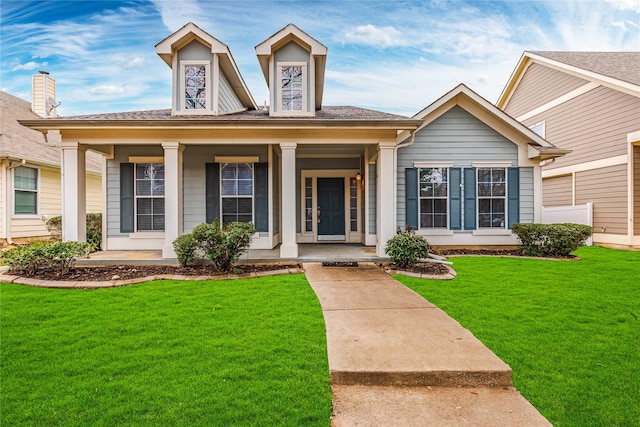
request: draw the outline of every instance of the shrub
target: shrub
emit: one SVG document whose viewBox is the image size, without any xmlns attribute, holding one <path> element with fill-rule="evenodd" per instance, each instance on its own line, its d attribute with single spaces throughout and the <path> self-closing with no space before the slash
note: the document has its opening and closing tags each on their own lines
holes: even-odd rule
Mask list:
<svg viewBox="0 0 640 427">
<path fill-rule="evenodd" d="M 196 252 L 198 248 L 197 243 L 192 234 L 186 234 L 180 236 L 173 241 L 173 248 L 176 253 L 178 261 L 181 267 L 184 267 L 195 261 L 196 257 Z"/>
<path fill-rule="evenodd" d="M 592 227 L 585 225 L 568 223 L 558 224 L 529 224 L 519 223 L 513 225 L 512 229 L 521 242 L 521 250 L 524 255 L 534 256 L 565 257 L 575 250 L 579 247 L 584 245 L 586 240 L 592 235 Z"/>
<path fill-rule="evenodd" d="M 408 227 L 404 230 L 399 228 L 396 235 L 391 239 L 387 241 L 385 248 L 385 253 L 389 255 L 393 263 L 402 268 L 413 266 L 417 263 L 418 259 L 428 257 L 429 244 L 425 238 L 416 234 Z"/>
<path fill-rule="evenodd" d="M 5 263 L 9 266 L 11 270 L 20 272 L 28 277 L 34 275 L 38 271 L 44 271 L 51 270 L 58 274 L 66 274 L 75 263 L 78 257 L 83 256 L 87 256 L 89 252 L 89 246 L 87 243 L 75 242 L 57 242 L 51 243 L 37 242 L 26 246 L 19 246 L 3 253 L 2 257 Z"/>
<path fill-rule="evenodd" d="M 176 254 L 186 260 L 192 255 L 195 256 L 196 250 L 201 249 L 206 257 L 219 269 L 226 272 L 230 271 L 233 265 L 239 258 L 244 253 L 248 250 L 252 236 L 255 232 L 254 226 L 250 223 L 234 222 L 222 227 L 218 219 L 215 219 L 211 224 L 203 223 L 195 227 L 192 232 L 192 237 L 196 247 L 192 254 L 188 256 L 189 246 L 188 238 L 181 236 L 174 243 L 174 250 L 178 244 L 183 254 L 179 255 L 176 249 Z M 179 260 L 182 266 L 182 261 Z"/>
<path fill-rule="evenodd" d="M 92 252 L 100 250 L 102 238 L 102 213 L 88 213 L 86 216 L 86 240 L 90 247 Z M 62 216 L 55 216 L 48 219 L 45 224 L 48 230 L 54 238 L 60 240 L 62 236 Z"/>
</svg>

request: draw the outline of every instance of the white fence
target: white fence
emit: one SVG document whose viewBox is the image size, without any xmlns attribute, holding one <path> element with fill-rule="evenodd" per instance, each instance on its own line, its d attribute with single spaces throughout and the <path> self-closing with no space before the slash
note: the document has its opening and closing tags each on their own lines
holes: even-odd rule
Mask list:
<svg viewBox="0 0 640 427">
<path fill-rule="evenodd" d="M 584 205 L 551 207 L 543 207 L 542 212 L 542 223 L 548 224 L 559 223 L 573 223 L 593 226 L 593 206 L 591 202 Z M 586 243 L 588 245 L 592 245 L 592 238 L 589 238 Z"/>
</svg>

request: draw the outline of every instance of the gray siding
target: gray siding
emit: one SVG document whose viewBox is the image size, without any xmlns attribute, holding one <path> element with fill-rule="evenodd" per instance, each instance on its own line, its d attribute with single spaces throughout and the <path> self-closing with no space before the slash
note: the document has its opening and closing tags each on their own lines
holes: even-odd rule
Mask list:
<svg viewBox="0 0 640 427">
<path fill-rule="evenodd" d="M 520 199 L 520 214 L 519 221 L 523 223 L 534 223 L 534 178 L 533 167 L 522 167 L 519 169 L 520 187 L 519 195 Z"/>
<path fill-rule="evenodd" d="M 517 117 L 567 93 L 587 83 L 587 81 L 547 67 L 541 64 L 533 63 L 525 72 L 515 91 L 504 109 L 507 113 L 513 117 Z"/>
<path fill-rule="evenodd" d="M 517 146 L 499 134 L 459 106 L 455 106 L 416 134 L 413 145 L 398 150 L 397 189 L 397 226 L 403 227 L 405 223 L 405 168 L 412 167 L 415 161 L 453 162 L 454 167 L 470 167 L 474 161 L 480 161 L 511 162 L 512 166 L 518 166 Z"/>
<path fill-rule="evenodd" d="M 178 53 L 178 70 L 174 70 L 174 84 L 173 86 L 175 91 L 176 107 L 178 111 L 183 111 L 184 107 L 183 103 L 184 83 L 181 79 L 181 70 L 180 61 L 189 60 L 194 60 L 208 62 L 211 75 L 209 80 L 213 83 L 215 77 L 213 67 L 213 55 L 210 49 L 201 43 L 195 40 L 182 48 Z M 210 84 L 209 91 L 210 99 L 213 100 L 213 84 Z M 206 106 L 210 109 L 211 109 L 211 106 Z"/>
<path fill-rule="evenodd" d="M 576 191 L 576 205 L 593 202 L 593 224 L 595 232 L 604 232 L 612 234 L 627 234 L 627 164 L 603 168 L 582 172 L 575 173 Z"/>
<path fill-rule="evenodd" d="M 307 96 L 307 100 L 306 111 L 311 111 L 315 107 L 311 105 L 310 100 L 311 91 L 313 90 L 312 82 L 313 78 L 310 73 L 310 53 L 302 47 L 293 42 L 289 42 L 289 43 L 277 50 L 274 54 L 274 68 L 272 72 L 276 75 L 275 82 L 276 86 L 271 89 L 274 96 L 274 101 L 270 107 L 274 111 L 278 111 L 278 101 L 280 98 L 280 77 L 278 73 L 278 64 L 284 62 L 304 62 L 307 66 L 306 70 Z"/>
<path fill-rule="evenodd" d="M 543 179 L 542 183 L 543 187 L 543 207 L 566 206 L 571 206 L 573 203 L 573 196 L 572 191 L 573 183 L 573 179 L 571 175 Z"/>
<path fill-rule="evenodd" d="M 377 194 L 376 195 L 377 187 L 376 189 L 377 175 L 377 165 L 375 164 L 368 165 L 369 171 L 368 186 L 369 184 L 369 217 L 368 230 L 369 234 L 376 234 L 377 230 L 376 217 L 377 202 L 376 198 Z"/>
<path fill-rule="evenodd" d="M 240 111 L 245 109 L 230 85 L 224 74 L 220 72 L 218 108 L 219 114 L 230 113 Z"/>
</svg>

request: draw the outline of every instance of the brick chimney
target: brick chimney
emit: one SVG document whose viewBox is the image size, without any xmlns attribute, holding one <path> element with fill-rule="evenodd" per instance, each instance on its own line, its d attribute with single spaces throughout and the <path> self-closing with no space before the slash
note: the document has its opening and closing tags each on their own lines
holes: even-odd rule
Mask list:
<svg viewBox="0 0 640 427">
<path fill-rule="evenodd" d="M 39 74 L 32 75 L 32 111 L 44 118 L 55 117 L 57 116 L 56 108 L 59 104 L 56 99 L 56 81 L 51 77 L 47 71 L 39 71 Z"/>
</svg>

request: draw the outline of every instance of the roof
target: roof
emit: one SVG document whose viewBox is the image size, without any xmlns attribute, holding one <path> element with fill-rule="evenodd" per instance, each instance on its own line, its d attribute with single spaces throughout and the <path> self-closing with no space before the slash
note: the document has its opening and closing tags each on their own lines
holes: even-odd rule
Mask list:
<svg viewBox="0 0 640 427">
<path fill-rule="evenodd" d="M 418 126 L 421 122 L 404 116 L 373 110 L 350 106 L 326 106 L 317 111 L 315 117 L 271 117 L 267 109 L 245 111 L 221 116 L 171 115 L 171 109 L 124 112 L 117 113 L 95 114 L 45 119 L 39 118 L 20 121 L 24 125 L 36 129 L 57 129 L 81 127 L 146 127 L 150 126 L 163 127 L 219 127 L 232 126 L 295 127 L 320 127 L 333 126 L 390 127 L 400 129 L 412 129 Z"/>
<path fill-rule="evenodd" d="M 505 125 L 511 135 L 514 131 L 528 141 L 529 158 L 543 160 L 563 156 L 572 151 L 558 148 L 521 123 L 463 84 L 460 84 L 412 117 L 424 121 L 417 131 L 432 122 L 454 106 L 459 105 L 489 126 L 509 139 L 509 135 L 505 135 Z M 408 135 L 404 134 L 399 137 L 399 143 L 406 139 Z"/>
<path fill-rule="evenodd" d="M 521 57 L 509 80 L 505 86 L 496 104 L 500 108 L 504 108 L 515 90 L 521 78 L 532 63 L 538 63 L 574 76 L 630 94 L 640 98 L 640 52 L 578 52 L 556 51 L 525 51 Z"/>
<path fill-rule="evenodd" d="M 0 91 L 0 130 L 0 158 L 5 158 L 19 160 L 25 160 L 30 163 L 56 167 L 60 168 L 61 147 L 61 137 L 59 132 L 50 131 L 45 134 L 37 130 L 31 129 L 20 124 L 18 120 L 41 120 L 42 118 L 31 110 L 31 103 L 5 92 Z M 101 171 L 101 155 L 89 152 L 87 156 L 87 169 L 97 172 Z"/>
</svg>

